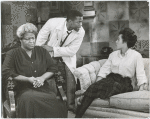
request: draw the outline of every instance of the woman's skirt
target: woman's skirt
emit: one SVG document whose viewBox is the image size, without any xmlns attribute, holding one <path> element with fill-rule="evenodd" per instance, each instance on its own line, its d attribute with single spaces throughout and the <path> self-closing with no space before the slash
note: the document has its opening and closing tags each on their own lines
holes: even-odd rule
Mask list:
<svg viewBox="0 0 150 119">
<path fill-rule="evenodd" d="M 131 86 L 131 81 L 129 77 L 123 77 L 119 74 L 111 73 L 108 75 L 107 76 L 107 77 L 102 79 L 102 80 L 99 81 L 94 83 L 95 84 L 90 85 L 88 89 L 85 91 L 84 95 L 89 97 L 96 98 L 106 99 L 112 96 L 113 95 L 114 95 L 127 92 L 131 92 L 133 89 L 132 84 Z"/>
<path fill-rule="evenodd" d="M 64 104 L 62 100 L 56 98 L 56 94 L 53 91 L 49 90 L 47 89 L 49 89 L 47 85 L 44 85 L 44 86 L 34 89 L 36 88 L 27 88 L 22 91 L 17 98 L 17 118 L 67 118 L 67 109 L 65 104 Z"/>
</svg>

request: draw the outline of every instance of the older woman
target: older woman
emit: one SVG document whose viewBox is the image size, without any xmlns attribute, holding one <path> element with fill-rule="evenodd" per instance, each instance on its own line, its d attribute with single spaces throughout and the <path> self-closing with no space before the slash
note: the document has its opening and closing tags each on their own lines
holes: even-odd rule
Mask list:
<svg viewBox="0 0 150 119">
<path fill-rule="evenodd" d="M 11 50 L 7 52 L 5 60 L 3 64 L 2 71 L 2 75 L 4 79 L 9 79 L 7 78 L 12 77 L 14 81 L 17 81 L 17 85 L 15 89 L 17 92 L 16 98 L 17 100 L 17 117 L 20 118 L 66 118 L 67 116 L 67 111 L 65 106 L 62 101 L 57 99 L 55 94 L 49 86 L 47 81 L 46 80 L 50 79 L 57 70 L 57 69 L 54 64 L 52 59 L 47 51 L 43 48 L 35 45 L 36 38 L 37 34 L 37 29 L 34 25 L 30 23 L 28 23 L 21 25 L 17 30 L 17 35 L 20 40 L 21 44 L 21 47 L 14 49 Z"/>
<path fill-rule="evenodd" d="M 83 117 L 82 116 L 86 110 L 95 98 L 99 98 L 104 99 L 108 98 L 113 95 L 115 95 L 121 93 L 129 92 L 133 90 L 133 88 L 131 84 L 131 79 L 136 73 L 137 81 L 137 85 L 140 87 L 139 90 L 145 90 L 145 88 L 147 85 L 147 80 L 144 69 L 144 66 L 141 54 L 131 49 L 135 44 L 137 40 L 137 36 L 135 35 L 134 31 L 129 28 L 124 28 L 126 29 L 121 30 L 119 34 L 118 38 L 116 42 L 117 50 L 110 54 L 109 58 L 101 68 L 98 74 L 97 82 L 93 84 L 85 91 L 84 96 L 82 100 L 81 105 L 77 108 L 76 117 L 77 118 Z"/>
</svg>

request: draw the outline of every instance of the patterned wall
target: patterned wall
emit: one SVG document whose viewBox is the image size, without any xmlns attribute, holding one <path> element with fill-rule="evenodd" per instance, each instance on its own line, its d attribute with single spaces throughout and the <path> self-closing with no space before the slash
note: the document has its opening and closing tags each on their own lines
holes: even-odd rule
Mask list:
<svg viewBox="0 0 150 119">
<path fill-rule="evenodd" d="M 82 56 L 95 56 L 100 55 L 100 50 L 105 46 L 109 46 L 113 48 L 115 51 L 115 42 L 117 38 L 119 30 L 120 30 L 125 27 L 129 27 L 134 30 L 138 37 L 138 41 L 135 46 L 138 50 L 146 52 L 149 48 L 149 11 L 148 2 L 146 1 L 94 1 L 94 6 L 96 13 L 96 15 L 94 19 L 84 19 L 83 26 L 85 30 L 86 33 L 84 39 L 80 48 L 77 54 L 78 67 L 82 65 Z M 46 1 L 47 2 L 40 2 L 40 4 L 37 2 L 24 1 L 14 2 L 8 1 L 10 2 L 2 2 L 2 37 L 2 45 L 11 43 L 15 38 L 15 34 L 17 27 L 24 23 L 29 22 L 36 23 L 39 16 L 40 16 L 42 21 L 46 21 L 49 19 L 51 11 L 50 2 Z M 70 1 L 66 2 L 63 3 L 65 3 L 64 8 L 65 10 L 64 11 L 71 9 L 76 9 L 82 12 L 83 12 L 84 5 L 84 1 Z M 62 9 L 64 9 L 63 8 L 59 9 L 59 7 L 63 7 L 61 4 L 58 4 L 58 8 L 56 7 L 53 12 L 54 13 Z"/>
<path fill-rule="evenodd" d="M 149 54 L 149 11 L 148 2 L 146 1 L 136 1 L 132 2 L 126 1 L 95 1 L 94 3 L 94 7 L 96 11 L 96 16 L 94 19 L 92 23 L 92 32 L 90 31 L 89 33 L 89 24 L 87 23 L 82 25 L 85 29 L 86 33 L 85 37 L 90 39 L 84 39 L 84 40 L 80 49 L 79 48 L 78 57 L 80 58 L 84 55 L 91 56 L 99 55 L 100 53 L 101 48 L 105 46 L 109 46 L 113 48 L 115 51 L 116 46 L 115 45 L 115 41 L 117 40 L 118 34 L 121 29 L 125 27 L 129 27 L 134 30 L 136 34 L 138 37 L 138 41 L 135 46 L 136 49 L 144 52 L 145 53 Z M 78 58 L 78 62 L 79 66 L 81 63 L 81 59 L 79 59 Z M 91 38 L 86 36 L 93 36 Z"/>
<path fill-rule="evenodd" d="M 1 39 L 2 43 L 2 47 L 4 45 L 6 45 L 12 42 L 16 37 L 16 29 L 21 25 L 27 22 L 30 22 L 35 23 L 37 19 L 37 3 L 35 2 L 23 2 L 17 1 L 19 2 L 14 2 L 8 1 L 10 2 L 3 2 L 1 3 L 2 9 L 1 15 L 2 21 L 2 26 L 1 24 L 2 28 L 1 32 L 2 38 L 1 37 L 2 41 Z"/>
</svg>

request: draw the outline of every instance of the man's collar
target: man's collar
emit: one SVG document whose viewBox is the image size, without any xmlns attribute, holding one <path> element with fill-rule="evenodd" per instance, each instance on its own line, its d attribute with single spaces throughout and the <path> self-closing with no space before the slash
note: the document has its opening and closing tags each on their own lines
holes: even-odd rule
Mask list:
<svg viewBox="0 0 150 119">
<path fill-rule="evenodd" d="M 68 31 L 67 26 L 67 21 L 65 21 L 64 30 L 65 32 Z"/>
</svg>

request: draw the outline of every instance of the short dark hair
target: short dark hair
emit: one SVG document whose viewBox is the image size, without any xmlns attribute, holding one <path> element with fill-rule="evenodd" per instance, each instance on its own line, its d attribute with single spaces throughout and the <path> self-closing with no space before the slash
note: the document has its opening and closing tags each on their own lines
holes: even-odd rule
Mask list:
<svg viewBox="0 0 150 119">
<path fill-rule="evenodd" d="M 82 17 L 84 15 L 82 13 L 76 10 L 70 10 L 67 14 L 67 22 L 70 18 L 70 20 L 75 20 L 77 16 L 78 17 Z"/>
<path fill-rule="evenodd" d="M 123 29 L 119 32 L 119 36 L 121 33 L 122 35 L 123 42 L 127 42 L 128 49 L 129 48 L 130 48 L 134 46 L 137 41 L 137 36 L 136 36 L 134 31 L 131 29 L 129 28 L 125 28 Z"/>
</svg>

